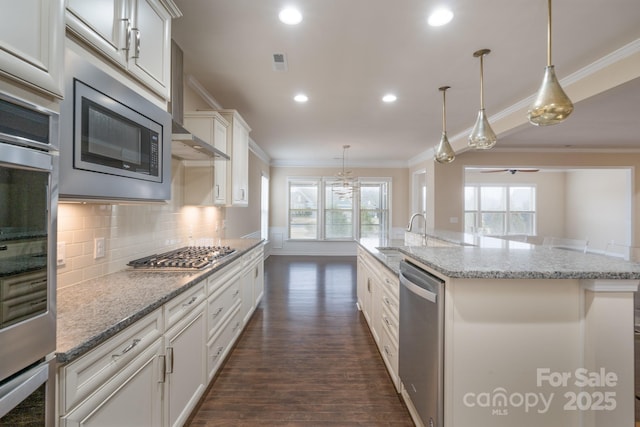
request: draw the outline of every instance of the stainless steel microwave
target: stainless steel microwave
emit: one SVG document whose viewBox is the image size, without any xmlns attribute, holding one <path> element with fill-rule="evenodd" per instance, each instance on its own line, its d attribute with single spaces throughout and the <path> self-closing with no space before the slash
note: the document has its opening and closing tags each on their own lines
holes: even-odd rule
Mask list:
<svg viewBox="0 0 640 427">
<path fill-rule="evenodd" d="M 67 50 L 65 61 L 68 79 L 65 85 L 65 98 L 61 106 L 60 119 L 60 199 L 68 199 L 122 201 L 161 201 L 170 199 L 171 157 L 171 118 L 169 113 L 72 51 Z"/>
<path fill-rule="evenodd" d="M 160 157 L 162 137 L 162 126 L 105 94 L 98 91 L 79 80 L 74 80 L 75 109 L 74 144 L 73 162 L 75 168 L 156 182 L 161 182 L 160 167 Z"/>
</svg>

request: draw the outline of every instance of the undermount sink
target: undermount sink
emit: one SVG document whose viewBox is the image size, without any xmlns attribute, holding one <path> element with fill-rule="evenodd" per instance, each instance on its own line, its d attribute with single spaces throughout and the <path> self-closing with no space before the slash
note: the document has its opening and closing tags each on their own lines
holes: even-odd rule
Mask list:
<svg viewBox="0 0 640 427">
<path fill-rule="evenodd" d="M 399 252 L 397 248 L 387 247 L 376 247 L 377 251 L 388 258 L 403 258 L 403 253 Z"/>
</svg>

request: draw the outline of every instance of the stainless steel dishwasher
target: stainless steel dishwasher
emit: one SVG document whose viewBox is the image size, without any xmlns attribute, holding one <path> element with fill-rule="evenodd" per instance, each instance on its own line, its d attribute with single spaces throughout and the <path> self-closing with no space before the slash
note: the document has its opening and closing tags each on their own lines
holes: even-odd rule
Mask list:
<svg viewBox="0 0 640 427">
<path fill-rule="evenodd" d="M 443 321 L 444 283 L 441 279 L 406 261 L 400 261 L 400 314 L 399 337 L 399 376 L 424 426 L 431 427 L 443 427 Z"/>
</svg>

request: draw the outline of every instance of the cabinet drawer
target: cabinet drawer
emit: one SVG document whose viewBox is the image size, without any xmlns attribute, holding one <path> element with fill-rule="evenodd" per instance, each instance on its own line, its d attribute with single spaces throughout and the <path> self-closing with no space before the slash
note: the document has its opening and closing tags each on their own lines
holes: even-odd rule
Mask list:
<svg viewBox="0 0 640 427">
<path fill-rule="evenodd" d="M 205 291 L 204 280 L 182 294 L 181 294 L 164 305 L 165 315 L 165 329 L 169 329 L 173 325 L 200 304 L 206 298 Z"/>
<path fill-rule="evenodd" d="M 61 406 L 65 413 L 91 394 L 129 364 L 133 359 L 162 335 L 163 330 L 162 311 L 158 309 L 125 329 L 72 363 L 65 366 L 61 369 Z"/>
<path fill-rule="evenodd" d="M 213 377 L 231 348 L 242 329 L 242 317 L 239 303 L 235 307 L 233 313 L 207 345 L 207 371 L 209 380 Z"/>
<path fill-rule="evenodd" d="M 380 269 L 382 273 L 381 276 L 381 280 L 384 285 L 385 290 L 396 300 L 400 299 L 399 298 L 399 280 L 398 276 L 384 267 Z"/>
<path fill-rule="evenodd" d="M 387 329 L 382 333 L 382 337 L 380 351 L 390 376 L 398 392 L 400 391 L 400 382 L 398 374 L 398 346 L 390 336 Z"/>
<path fill-rule="evenodd" d="M 399 338 L 399 322 L 397 316 L 394 316 L 386 306 L 382 309 L 382 321 L 383 325 L 388 331 L 392 339 L 398 344 Z"/>
<path fill-rule="evenodd" d="M 239 277 L 227 283 L 221 288 L 209 297 L 208 304 L 208 319 L 207 326 L 208 336 L 212 336 L 223 320 L 227 318 L 232 309 L 239 305 L 241 300 L 241 281 Z"/>
<path fill-rule="evenodd" d="M 263 247 L 264 246 L 260 245 L 259 246 L 253 249 L 242 257 L 243 261 L 243 263 L 245 266 L 253 263 L 256 262 L 263 257 Z"/>
<path fill-rule="evenodd" d="M 236 260 L 230 265 L 223 268 L 212 275 L 207 279 L 207 295 L 210 296 L 215 292 L 227 285 L 229 281 L 233 280 L 241 276 L 242 267 L 242 263 L 240 260 Z"/>
<path fill-rule="evenodd" d="M 395 320 L 396 324 L 398 324 L 399 316 L 399 304 L 398 300 L 393 297 L 389 292 L 385 291 L 382 295 L 382 303 L 384 307 L 388 310 L 390 316 Z"/>
</svg>

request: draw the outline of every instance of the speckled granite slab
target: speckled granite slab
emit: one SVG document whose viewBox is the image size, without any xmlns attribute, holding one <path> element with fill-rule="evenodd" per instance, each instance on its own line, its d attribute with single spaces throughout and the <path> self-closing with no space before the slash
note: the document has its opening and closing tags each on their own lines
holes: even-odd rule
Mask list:
<svg viewBox="0 0 640 427">
<path fill-rule="evenodd" d="M 225 266 L 235 261 L 245 253 L 261 243 L 260 239 L 224 240 L 221 244 L 235 247 L 239 251 L 222 262 L 200 271 L 192 272 L 141 271 L 126 270 L 57 290 L 57 345 L 56 356 L 59 363 L 69 363 L 167 302 Z"/>
<path fill-rule="evenodd" d="M 400 253 L 418 261 L 448 277 L 454 278 L 507 279 L 590 279 L 613 280 L 640 280 L 640 264 L 628 262 L 618 258 L 595 254 L 585 254 L 575 251 L 553 248 L 494 238 L 468 236 L 462 233 L 458 236 L 451 232 L 437 234 L 437 238 L 447 237 L 449 241 L 465 242 L 465 246 L 447 247 L 406 246 L 403 242 L 391 241 L 361 240 L 359 244 L 367 250 L 389 268 L 397 273 L 399 258 L 385 254 L 380 248 L 395 248 Z"/>
</svg>

